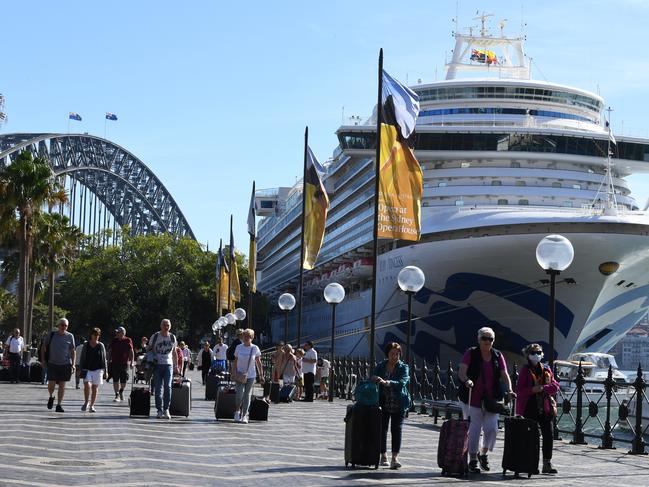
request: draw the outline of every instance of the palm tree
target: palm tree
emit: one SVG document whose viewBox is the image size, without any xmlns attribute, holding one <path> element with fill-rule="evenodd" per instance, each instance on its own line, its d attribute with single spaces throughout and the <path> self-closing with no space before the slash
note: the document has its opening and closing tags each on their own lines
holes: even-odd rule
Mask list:
<svg viewBox="0 0 649 487">
<path fill-rule="evenodd" d="M 0 204 L 3 208 L 0 215 L 8 215 L 12 213 L 16 216 L 18 223 L 17 233 L 19 245 L 20 259 L 18 278 L 18 321 L 17 326 L 23 330 L 27 344 L 31 341 L 31 331 L 29 327 L 31 312 L 29 308 L 29 287 L 30 261 L 33 249 L 34 235 L 34 222 L 35 216 L 42 211 L 42 207 L 47 204 L 52 205 L 66 202 L 67 198 L 63 187 L 57 182 L 47 161 L 40 157 L 33 158 L 30 152 L 22 151 L 12 163 L 0 170 Z"/>
</svg>

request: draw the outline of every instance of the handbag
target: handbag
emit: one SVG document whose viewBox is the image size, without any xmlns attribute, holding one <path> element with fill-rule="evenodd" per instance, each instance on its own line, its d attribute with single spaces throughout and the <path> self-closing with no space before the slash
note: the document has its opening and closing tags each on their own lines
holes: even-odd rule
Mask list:
<svg viewBox="0 0 649 487">
<path fill-rule="evenodd" d="M 247 382 L 247 374 L 252 359 L 253 351 L 252 348 L 249 357 L 247 366 L 244 372 L 239 372 L 237 368 L 233 368 L 231 374 L 231 380 L 237 383 L 244 384 Z"/>
<path fill-rule="evenodd" d="M 379 401 L 379 391 L 378 386 L 376 383 L 369 381 L 361 381 L 356 387 L 354 391 L 354 398 L 356 402 L 364 406 L 373 406 L 378 405 Z"/>
<path fill-rule="evenodd" d="M 483 396 L 481 400 L 481 404 L 482 410 L 491 413 L 506 415 L 510 415 L 510 408 L 503 403 L 505 402 L 495 400 L 494 398 L 487 396 Z"/>
<path fill-rule="evenodd" d="M 556 399 L 552 396 L 549 396 L 550 410 L 552 417 L 556 418 L 558 414 L 557 403 Z"/>
</svg>

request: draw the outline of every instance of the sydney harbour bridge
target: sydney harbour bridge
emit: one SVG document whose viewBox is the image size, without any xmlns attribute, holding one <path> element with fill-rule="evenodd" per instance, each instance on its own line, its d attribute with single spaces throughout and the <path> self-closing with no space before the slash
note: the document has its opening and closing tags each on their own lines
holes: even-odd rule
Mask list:
<svg viewBox="0 0 649 487">
<path fill-rule="evenodd" d="M 194 234 L 176 202 L 162 183 L 148 167 L 133 154 L 109 140 L 86 134 L 16 133 L 0 135 L 0 168 L 8 165 L 24 150 L 48 160 L 54 174 L 68 192 L 69 205 L 60 208 L 83 233 L 91 235 L 106 229 L 112 229 L 112 238 L 115 244 L 116 230 L 127 225 L 131 235 L 169 233 L 194 239 Z M 103 243 L 108 243 L 108 234 L 103 232 Z"/>
</svg>

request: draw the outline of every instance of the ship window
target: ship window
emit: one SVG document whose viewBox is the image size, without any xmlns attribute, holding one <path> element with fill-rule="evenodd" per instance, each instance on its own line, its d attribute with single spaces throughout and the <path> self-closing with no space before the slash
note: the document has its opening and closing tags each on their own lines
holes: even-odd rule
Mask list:
<svg viewBox="0 0 649 487">
<path fill-rule="evenodd" d="M 260 203 L 260 208 L 267 209 L 272 209 L 274 206 L 274 202 L 271 200 L 261 200 Z"/>
<path fill-rule="evenodd" d="M 444 165 L 444 163 L 442 162 L 437 162 L 439 163 L 435 163 L 434 168 L 437 169 L 442 169 Z"/>
<path fill-rule="evenodd" d="M 469 162 L 462 162 L 461 164 L 461 168 L 469 168 L 471 165 L 471 163 Z"/>
<path fill-rule="evenodd" d="M 455 202 L 455 206 L 464 206 L 464 201 L 460 199 L 461 200 L 456 200 Z"/>
<path fill-rule="evenodd" d="M 510 165 L 511 168 L 520 168 L 521 166 L 519 162 L 511 162 Z"/>
<path fill-rule="evenodd" d="M 575 189 L 580 190 L 581 189 L 581 185 L 577 184 L 573 184 L 572 187 L 572 189 Z"/>
<path fill-rule="evenodd" d="M 492 186 L 501 186 L 502 184 L 503 183 L 499 180 L 492 180 L 491 183 Z"/>
<path fill-rule="evenodd" d="M 567 201 L 563 202 L 562 206 L 567 207 L 572 207 L 573 205 L 574 204 L 570 201 Z"/>
<path fill-rule="evenodd" d="M 516 186 L 526 186 L 526 182 L 521 180 L 517 180 L 515 183 Z"/>
<path fill-rule="evenodd" d="M 498 199 L 498 200 L 497 204 L 500 205 L 508 205 L 508 200 L 506 199 Z"/>
<path fill-rule="evenodd" d="M 519 205 L 529 205 L 529 200 L 527 199 L 520 199 L 518 202 Z"/>
<path fill-rule="evenodd" d="M 556 188 L 560 188 L 562 187 L 561 183 L 557 182 L 553 182 L 552 185 L 552 187 Z"/>
<path fill-rule="evenodd" d="M 447 183 L 445 182 L 439 182 L 438 185 L 438 187 L 446 187 L 447 185 Z"/>
</svg>

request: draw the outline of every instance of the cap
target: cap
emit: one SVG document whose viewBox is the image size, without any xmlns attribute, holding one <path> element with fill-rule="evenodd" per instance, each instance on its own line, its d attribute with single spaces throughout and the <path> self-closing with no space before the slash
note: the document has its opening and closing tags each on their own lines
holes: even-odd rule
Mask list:
<svg viewBox="0 0 649 487">
<path fill-rule="evenodd" d="M 124 327 L 121 326 L 119 327 L 115 330 L 116 334 L 118 332 L 124 333 L 122 334 L 126 335 L 126 331 Z"/>
</svg>

